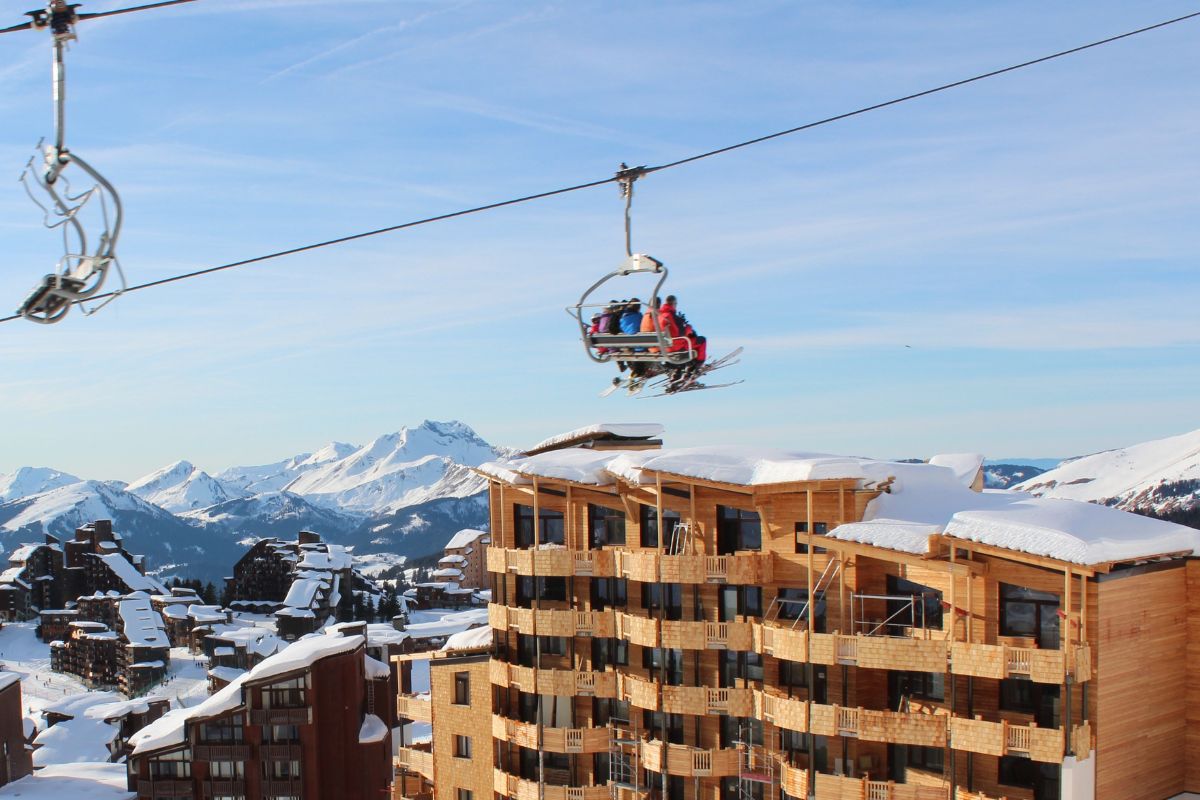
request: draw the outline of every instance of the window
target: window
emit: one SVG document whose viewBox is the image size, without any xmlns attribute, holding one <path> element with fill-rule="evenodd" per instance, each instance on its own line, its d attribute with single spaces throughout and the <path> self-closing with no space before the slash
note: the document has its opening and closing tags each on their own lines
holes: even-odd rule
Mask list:
<svg viewBox="0 0 1200 800">
<path fill-rule="evenodd" d="M 719 680 L 721 688 L 732 688 L 736 686 L 737 680 L 756 681 L 762 682 L 763 678 L 762 656 L 756 652 L 719 650 Z"/>
<path fill-rule="evenodd" d="M 682 584 L 672 583 L 659 584 L 655 583 L 642 583 L 642 607 L 650 611 L 663 610 L 667 620 L 682 620 Z"/>
<path fill-rule="evenodd" d="M 727 715 L 720 715 L 720 744 L 722 748 L 732 748 L 741 745 L 763 745 L 763 726 L 761 721 L 751 717 L 738 717 Z"/>
<path fill-rule="evenodd" d="M 607 666 L 627 666 L 629 662 L 629 643 L 622 639 L 599 637 L 592 639 L 592 669 L 600 671 Z"/>
<path fill-rule="evenodd" d="M 807 554 L 808 550 L 807 541 L 808 525 L 807 521 L 803 522 L 797 522 L 795 525 L 795 552 L 798 554 Z M 813 534 L 823 536 L 828 533 L 828 523 L 824 522 L 814 522 L 813 529 Z M 827 552 L 826 548 L 814 544 L 813 549 L 813 554 L 823 554 Z"/>
<path fill-rule="evenodd" d="M 212 761 L 209 766 L 209 773 L 210 777 L 216 779 L 235 780 L 240 780 L 244 779 L 244 761 Z"/>
<path fill-rule="evenodd" d="M 538 637 L 542 655 L 557 656 L 565 656 L 567 652 L 566 637 L 544 636 Z"/>
<path fill-rule="evenodd" d="M 999 685 L 999 706 L 1000 710 L 1034 715 L 1034 720 L 1039 727 L 1057 728 L 1060 723 L 1060 687 L 1056 685 L 1034 683 L 1026 679 L 1002 679 Z"/>
<path fill-rule="evenodd" d="M 998 784 L 1028 788 L 1033 788 L 1036 776 L 1035 764 L 1028 757 L 1009 756 L 1003 756 L 999 759 L 998 774 Z"/>
<path fill-rule="evenodd" d="M 470 676 L 468 672 L 456 672 L 454 676 L 454 704 L 459 705 L 468 705 L 470 702 Z"/>
<path fill-rule="evenodd" d="M 277 682 L 264 687 L 263 691 L 264 708 L 300 708 L 306 706 L 306 691 L 305 678 L 301 676 L 290 680 Z"/>
<path fill-rule="evenodd" d="M 610 720 L 628 723 L 630 719 L 629 714 L 629 702 L 606 698 L 593 698 L 593 710 L 594 714 L 593 725 L 600 726 L 608 724 Z"/>
<path fill-rule="evenodd" d="M 665 713 L 658 711 L 643 710 L 643 725 L 648 733 L 654 738 L 660 738 L 663 734 L 663 727 L 665 726 L 666 741 L 675 744 L 684 744 L 684 735 L 683 714 Z"/>
<path fill-rule="evenodd" d="M 717 506 L 718 544 L 718 554 L 723 555 L 745 550 L 761 550 L 762 545 L 761 532 L 761 524 L 757 513 L 724 506 Z"/>
<path fill-rule="evenodd" d="M 1059 597 L 1053 594 L 1037 591 L 1024 587 L 1000 583 L 1000 634 L 1006 636 L 1027 637 L 1035 639 L 1038 647 L 1048 649 L 1059 648 Z"/>
<path fill-rule="evenodd" d="M 664 681 L 667 685 L 678 686 L 683 684 L 683 651 L 679 649 L 670 649 L 642 647 L 643 668 L 648 670 L 654 679 Z"/>
<path fill-rule="evenodd" d="M 640 516 L 641 540 L 641 547 L 656 548 L 660 546 L 660 541 L 664 544 L 668 543 L 676 525 L 682 520 L 679 512 L 664 509 L 662 514 L 663 526 L 668 539 L 663 543 L 658 526 L 657 506 L 641 505 Z"/>
<path fill-rule="evenodd" d="M 749 617 L 762 617 L 762 588 L 757 586 L 724 586 L 719 588 L 719 621 L 734 621 L 738 616 Z"/>
<path fill-rule="evenodd" d="M 778 607 L 778 618 L 784 620 L 807 620 L 809 611 L 808 606 L 808 593 L 806 588 L 786 588 L 778 590 L 775 602 Z M 826 600 L 823 594 L 815 602 L 814 631 L 820 633 L 825 633 L 825 622 Z M 794 626 L 798 628 L 803 626 L 798 623 Z"/>
<path fill-rule="evenodd" d="M 473 793 L 471 790 L 460 788 L 456 789 L 456 800 L 473 800 Z"/>
<path fill-rule="evenodd" d="M 826 736 L 812 736 L 806 733 L 801 733 L 780 728 L 780 749 L 786 752 L 788 763 L 793 766 L 802 766 L 807 764 L 807 757 L 810 743 L 813 749 L 814 761 L 813 768 L 819 772 L 825 772 L 827 768 L 827 759 L 828 752 Z"/>
<path fill-rule="evenodd" d="M 603 506 L 588 504 L 589 547 L 595 549 L 610 545 L 622 545 L 626 544 L 625 525 L 625 516 L 623 512 Z"/>
<path fill-rule="evenodd" d="M 191 777 L 191 754 L 190 749 L 184 749 L 169 753 L 163 754 L 153 759 L 149 764 L 151 777 L 161 779 L 186 779 Z"/>
<path fill-rule="evenodd" d="M 211 720 L 202 724 L 200 734 L 201 741 L 208 743 L 241 743 L 243 739 L 243 727 L 239 719 L 228 718 L 220 720 Z"/>
<path fill-rule="evenodd" d="M 889 700 L 894 709 L 900 708 L 906 699 L 914 699 L 940 702 L 945 700 L 945 675 L 941 673 L 932 673 L 916 671 L 890 671 L 889 676 Z"/>
<path fill-rule="evenodd" d="M 270 780 L 295 780 L 300 778 L 301 773 L 300 762 L 297 760 L 274 760 L 262 762 L 263 778 Z"/>
<path fill-rule="evenodd" d="M 887 600 L 887 623 L 878 631 L 882 635 L 903 635 L 907 628 L 938 629 L 943 628 L 943 616 L 942 593 L 935 589 L 890 574 L 887 578 L 887 588 L 889 596 L 912 599 Z"/>
<path fill-rule="evenodd" d="M 531 608 L 534 600 L 547 601 L 565 601 L 567 597 L 567 583 L 565 577 L 544 577 L 518 576 L 516 583 L 517 595 L 517 605 L 526 608 Z"/>
<path fill-rule="evenodd" d="M 1033 713 L 1036 708 L 1034 696 L 1034 684 L 1030 680 L 1004 679 L 1000 681 L 999 704 L 1000 710 L 1028 713 Z"/>
<path fill-rule="evenodd" d="M 273 743 L 287 743 L 296 742 L 300 739 L 298 726 L 294 725 L 272 725 L 264 729 L 264 732 L 267 736 L 268 740 Z"/>
<path fill-rule="evenodd" d="M 944 750 L 940 748 L 907 745 L 906 750 L 906 766 L 927 771 L 939 773 L 943 772 Z"/>
<path fill-rule="evenodd" d="M 460 758 L 471 758 L 471 741 L 470 737 L 456 734 L 453 738 L 454 750 L 454 756 Z"/>
<path fill-rule="evenodd" d="M 540 507 L 538 525 L 538 544 L 564 544 L 564 513 Z M 534 532 L 533 507 L 514 503 L 514 531 L 516 548 L 531 548 L 534 544 Z"/>
<path fill-rule="evenodd" d="M 624 609 L 627 605 L 627 580 L 622 578 L 594 578 L 591 582 L 591 601 L 593 610 L 603 610 L 609 607 Z"/>
</svg>

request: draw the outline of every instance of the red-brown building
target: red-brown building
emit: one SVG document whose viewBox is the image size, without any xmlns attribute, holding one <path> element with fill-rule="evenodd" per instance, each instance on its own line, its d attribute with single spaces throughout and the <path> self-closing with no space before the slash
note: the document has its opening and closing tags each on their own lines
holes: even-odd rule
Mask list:
<svg viewBox="0 0 1200 800">
<path fill-rule="evenodd" d="M 174 711 L 134 735 L 129 760 L 129 785 L 139 799 L 233 797 L 254 800 L 261 798 L 337 798 L 341 800 L 378 800 L 389 792 L 391 780 L 391 731 L 395 724 L 395 686 L 388 667 L 368 657 L 363 635 L 307 637 L 267 659 L 199 705 Z"/>
<path fill-rule="evenodd" d="M 33 769 L 31 752 L 27 746 L 23 713 L 24 709 L 19 675 L 11 672 L 0 672 L 0 757 L 0 786 L 30 774 Z"/>
</svg>

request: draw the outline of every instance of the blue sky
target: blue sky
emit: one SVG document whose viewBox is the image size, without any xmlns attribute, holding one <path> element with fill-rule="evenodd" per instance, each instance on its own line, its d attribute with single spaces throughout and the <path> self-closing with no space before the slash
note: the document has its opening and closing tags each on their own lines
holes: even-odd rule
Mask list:
<svg viewBox="0 0 1200 800">
<path fill-rule="evenodd" d="M 563 308 L 622 257 L 621 202 L 613 185 L 132 294 L 96 315 L 44 328 L 20 321 L 0 325 L 0 472 L 37 464 L 126 481 L 183 456 L 206 469 L 273 460 L 335 440 L 359 442 L 424 418 L 465 420 L 491 442 L 518 446 L 590 421 L 663 421 L 672 445 L 741 442 L 899 458 L 970 449 L 996 456 L 1069 456 L 1197 428 L 1200 293 L 1198 19 L 1024 71 L 645 178 L 637 185 L 633 244 L 671 267 L 671 288 L 717 355 L 744 344 L 744 363 L 727 371 L 745 385 L 669 399 L 597 398 L 612 372 L 585 359 Z M 68 143 L 115 182 L 128 206 L 121 261 L 134 282 L 609 175 L 620 162 L 656 164 L 1190 12 L 1188 2 L 531 3 L 280 0 L 202 0 L 190 6 L 85 23 L 69 57 Z M 51 135 L 48 42 L 33 33 L 0 37 L 0 161 L 15 178 L 39 137 Z M 16 182 L 0 183 L 0 297 L 13 309 L 57 257 L 57 244 Z M 4 3 L 13 23 L 30 4 Z M 97 0 L 83 11 L 119 6 Z"/>
</svg>

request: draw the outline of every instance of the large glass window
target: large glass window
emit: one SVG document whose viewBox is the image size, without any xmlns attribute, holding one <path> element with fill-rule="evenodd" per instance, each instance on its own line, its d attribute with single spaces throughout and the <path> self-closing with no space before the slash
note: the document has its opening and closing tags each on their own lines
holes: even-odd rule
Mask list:
<svg viewBox="0 0 1200 800">
<path fill-rule="evenodd" d="M 629 643 L 622 639 L 603 637 L 597 637 L 592 639 L 592 661 L 594 670 L 602 670 L 607 666 L 627 666 L 629 662 Z"/>
<path fill-rule="evenodd" d="M 563 513 L 540 507 L 539 512 L 537 544 L 564 544 L 565 525 Z M 534 546 L 534 530 L 533 507 L 521 504 L 514 504 L 514 531 L 516 548 L 530 548 Z"/>
<path fill-rule="evenodd" d="M 605 698 L 593 698 L 593 705 L 594 716 L 593 725 L 598 726 L 606 725 L 611 721 L 626 723 L 630 721 L 630 710 L 628 701 Z"/>
<path fill-rule="evenodd" d="M 276 682 L 265 687 L 262 691 L 266 708 L 298 708 L 306 706 L 306 679 L 302 676 L 289 680 Z"/>
<path fill-rule="evenodd" d="M 534 600 L 549 601 L 565 601 L 567 597 L 567 579 L 563 577 L 546 577 L 518 576 L 516 581 L 517 605 L 526 608 L 531 608 Z"/>
<path fill-rule="evenodd" d="M 792 620 L 795 628 L 805 628 L 808 615 L 808 593 L 806 588 L 784 588 L 777 591 L 775 603 L 779 608 L 770 613 L 781 620 Z M 823 593 L 815 602 L 814 631 L 820 633 L 825 633 L 826 601 Z"/>
<path fill-rule="evenodd" d="M 664 532 L 659 532 L 657 507 L 643 504 L 640 509 L 641 547 L 656 548 L 660 546 L 660 542 L 664 545 L 668 545 L 675 527 L 681 520 L 681 515 L 677 512 L 663 508 L 663 526 Z M 665 534 L 666 538 L 661 537 Z"/>
<path fill-rule="evenodd" d="M 763 682 L 763 664 L 761 655 L 751 651 L 726 651 L 719 651 L 719 680 L 721 688 L 733 688 L 737 686 L 739 680 Z"/>
<path fill-rule="evenodd" d="M 936 702 L 945 701 L 945 675 L 941 673 L 933 673 L 914 671 L 890 671 L 889 676 L 889 703 L 893 710 L 902 710 L 906 701 L 912 699 Z"/>
<path fill-rule="evenodd" d="M 666 728 L 666 741 L 675 744 L 684 744 L 684 727 L 682 714 L 669 713 L 665 714 L 659 711 L 643 710 L 643 725 L 653 738 L 660 738 L 663 734 L 663 726 Z"/>
<path fill-rule="evenodd" d="M 625 516 L 622 511 L 594 504 L 588 504 L 589 546 L 594 549 L 613 545 L 622 546 L 626 544 L 625 523 Z"/>
<path fill-rule="evenodd" d="M 678 686 L 683 684 L 683 651 L 678 649 L 650 648 L 642 647 L 643 668 L 648 670 L 653 678 L 662 680 L 668 685 Z"/>
<path fill-rule="evenodd" d="M 887 578 L 888 595 L 894 597 L 912 598 L 911 601 L 894 599 L 887 601 L 887 619 L 885 625 L 877 632 L 882 635 L 905 635 L 908 628 L 933 629 L 941 629 L 943 625 L 943 614 L 942 593 L 937 590 L 890 574 Z"/>
<path fill-rule="evenodd" d="M 808 550 L 808 523 L 805 521 L 795 523 L 795 553 L 800 554 L 807 554 Z M 828 523 L 814 521 L 813 528 L 814 535 L 825 536 L 828 532 Z M 813 554 L 823 554 L 827 552 L 826 548 L 814 544 L 813 549 Z"/>
<path fill-rule="evenodd" d="M 760 519 L 757 513 L 724 506 L 717 506 L 718 526 L 718 554 L 724 555 L 747 550 L 761 550 L 762 544 Z"/>
<path fill-rule="evenodd" d="M 609 607 L 624 609 L 627 605 L 627 580 L 622 578 L 592 578 L 591 583 L 591 600 L 593 610 L 603 610 Z"/>
<path fill-rule="evenodd" d="M 151 760 L 149 765 L 151 777 L 161 779 L 186 779 L 191 777 L 191 749 L 183 749 L 174 752 L 162 754 Z"/>
<path fill-rule="evenodd" d="M 1039 648 L 1054 649 L 1059 648 L 1059 596 L 1050 593 L 1042 592 L 1019 586 L 1000 583 L 1000 634 L 1006 636 L 1034 638 Z"/>
<path fill-rule="evenodd" d="M 209 773 L 210 777 L 215 779 L 236 780 L 240 780 L 244 779 L 244 761 L 212 761 L 209 766 Z"/>
<path fill-rule="evenodd" d="M 672 583 L 658 584 L 654 583 L 642 583 L 642 606 L 649 611 L 663 610 L 666 620 L 682 620 L 682 584 Z"/>
<path fill-rule="evenodd" d="M 718 607 L 719 621 L 733 621 L 738 617 L 762 617 L 762 588 L 757 586 L 722 586 L 719 590 L 719 602 Z"/>
<path fill-rule="evenodd" d="M 750 717 L 738 717 L 727 715 L 721 715 L 719 724 L 720 744 L 722 748 L 731 748 L 743 745 L 763 745 L 763 725 L 760 720 Z"/>
<path fill-rule="evenodd" d="M 465 671 L 454 673 L 454 704 L 459 705 L 468 705 L 470 702 L 470 673 Z"/>
<path fill-rule="evenodd" d="M 211 720 L 201 724 L 200 739 L 206 743 L 223 743 L 230 744 L 243 742 L 243 727 L 239 718 L 226 718 L 217 720 Z"/>
</svg>

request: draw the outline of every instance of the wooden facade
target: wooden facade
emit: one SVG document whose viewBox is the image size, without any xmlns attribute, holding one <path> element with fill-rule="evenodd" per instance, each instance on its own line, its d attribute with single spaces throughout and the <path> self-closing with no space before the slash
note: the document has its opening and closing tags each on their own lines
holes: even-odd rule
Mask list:
<svg viewBox="0 0 1200 800">
<path fill-rule="evenodd" d="M 823 536 L 842 523 L 858 521 L 879 489 L 862 490 L 855 479 L 744 486 L 643 471 L 641 484 L 593 485 L 552 478 L 490 479 L 490 500 L 493 660 L 489 667 L 496 795 L 513 798 L 657 795 L 672 800 L 768 800 L 777 796 L 882 800 L 1050 800 L 1059 798 L 1063 767 L 1095 777 L 1094 797 L 1162 800 L 1199 784 L 1189 755 L 1200 743 L 1184 714 L 1200 717 L 1200 687 L 1194 689 L 1184 654 L 1200 647 L 1200 612 L 1189 614 L 1189 599 L 1199 604 L 1200 574 L 1183 558 L 1163 558 L 1148 566 L 1072 564 L 944 536 L 932 536 L 927 554 L 915 555 Z"/>
</svg>

